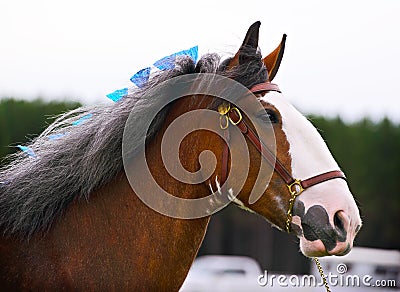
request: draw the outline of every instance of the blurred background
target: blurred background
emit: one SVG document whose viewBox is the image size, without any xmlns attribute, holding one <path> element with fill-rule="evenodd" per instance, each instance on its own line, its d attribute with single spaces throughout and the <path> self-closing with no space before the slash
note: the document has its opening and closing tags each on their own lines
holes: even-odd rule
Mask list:
<svg viewBox="0 0 400 292">
<path fill-rule="evenodd" d="M 165 1 L 161 3 L 125 1 L 52 1 L 48 0 L 2 2 L 0 6 L 0 157 L 18 150 L 16 145 L 25 143 L 40 133 L 51 121 L 52 116 L 82 105 L 109 102 L 105 95 L 124 86 L 132 74 L 167 55 L 199 44 L 200 54 L 211 52 L 229 55 L 237 50 L 249 25 L 261 19 L 260 48 L 265 55 L 277 46 L 283 33 L 288 33 L 285 56 L 275 81 L 290 101 L 311 119 L 320 132 L 348 178 L 349 184 L 360 207 L 364 225 L 355 242 L 355 246 L 400 250 L 399 224 L 400 220 L 400 93 L 399 70 L 400 66 L 399 1 L 336 1 L 328 3 L 317 1 L 248 1 L 244 4 L 228 1 L 203 1 L 199 2 Z M 264 219 L 234 207 L 228 207 L 213 216 L 199 255 L 217 254 L 249 256 L 256 259 L 262 269 L 288 273 L 310 273 L 310 261 L 301 255 L 295 238 L 273 228 Z"/>
</svg>

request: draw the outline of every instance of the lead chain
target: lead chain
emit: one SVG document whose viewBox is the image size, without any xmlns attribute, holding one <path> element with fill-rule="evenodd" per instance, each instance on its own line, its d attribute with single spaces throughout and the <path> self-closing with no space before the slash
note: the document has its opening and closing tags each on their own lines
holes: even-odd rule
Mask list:
<svg viewBox="0 0 400 292">
<path fill-rule="evenodd" d="M 315 257 L 313 258 L 316 264 L 318 270 L 322 279 L 322 280 L 327 292 L 331 292 L 330 288 L 326 279 L 326 275 L 325 277 L 324 272 L 319 260 L 317 257 Z"/>
<path fill-rule="evenodd" d="M 289 189 L 292 195 L 289 201 L 289 207 L 287 212 L 286 229 L 286 230 L 289 234 L 290 230 L 290 224 L 292 220 L 293 214 L 293 208 L 294 202 L 297 197 L 303 190 L 299 192 L 293 191 L 289 185 Z M 330 288 L 327 281 L 321 264 L 318 258 L 314 257 L 313 259 L 316 265 L 325 287 L 327 292 L 331 292 Z"/>
</svg>

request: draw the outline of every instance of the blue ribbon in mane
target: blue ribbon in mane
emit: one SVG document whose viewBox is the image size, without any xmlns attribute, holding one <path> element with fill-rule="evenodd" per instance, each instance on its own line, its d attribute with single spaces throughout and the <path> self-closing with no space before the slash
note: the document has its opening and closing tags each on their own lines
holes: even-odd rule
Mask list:
<svg viewBox="0 0 400 292">
<path fill-rule="evenodd" d="M 193 59 L 194 62 L 197 62 L 198 56 L 198 46 L 195 46 L 187 50 L 183 50 L 178 52 L 162 58 L 153 63 L 152 67 L 147 67 L 136 72 L 130 79 L 130 80 L 136 87 L 141 88 L 145 86 L 149 79 L 150 75 L 153 70 L 162 70 L 160 71 L 170 70 L 175 68 L 176 62 L 177 57 L 182 56 L 188 56 Z M 112 101 L 117 102 L 128 95 L 128 89 L 126 86 L 125 88 L 119 89 L 107 95 Z"/>
<path fill-rule="evenodd" d="M 73 122 L 72 125 L 76 126 L 81 124 L 92 117 L 94 115 L 90 114 L 86 114 L 88 115 L 83 116 L 76 121 Z"/>
<path fill-rule="evenodd" d="M 33 149 L 29 147 L 20 145 L 17 145 L 17 146 L 20 150 L 24 152 L 29 156 L 35 158 L 36 158 L 36 155 Z"/>
</svg>

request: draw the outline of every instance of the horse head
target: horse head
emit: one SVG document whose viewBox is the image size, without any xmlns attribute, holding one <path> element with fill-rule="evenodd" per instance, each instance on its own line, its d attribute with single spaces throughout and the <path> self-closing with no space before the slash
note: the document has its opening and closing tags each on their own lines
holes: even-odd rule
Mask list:
<svg viewBox="0 0 400 292">
<path fill-rule="evenodd" d="M 257 132 L 261 144 L 276 146 L 275 152 L 276 164 L 271 168 L 259 168 L 265 156 L 261 153 L 266 149 L 257 149 L 256 143 L 245 135 L 250 161 L 247 178 L 242 186 L 233 180 L 227 183 L 227 189 L 231 191 L 235 190 L 238 194 L 232 201 L 244 209 L 260 214 L 279 229 L 287 230 L 300 238 L 300 247 L 303 254 L 309 256 L 344 255 L 351 250 L 356 235 L 361 226 L 361 221 L 358 208 L 343 174 L 322 138 L 310 121 L 291 105 L 271 82 L 277 73 L 284 51 L 286 36 L 284 35 L 281 44 L 267 56 L 259 59 L 260 68 L 251 71 L 260 75 L 265 70 L 265 80 L 249 87 L 261 105 L 261 110 L 243 114 L 243 120 L 247 127 Z M 249 56 L 258 52 L 259 22 L 255 22 L 249 29 L 242 45 L 234 57 L 222 63 L 222 71 L 228 76 L 235 76 L 234 72 L 240 71 L 239 67 L 247 69 L 253 67 L 248 62 L 255 62 L 254 57 L 251 61 Z M 229 165 L 225 166 L 228 162 L 221 150 L 224 146 L 220 143 L 215 145 L 214 151 L 221 157 L 213 177 L 209 181 L 211 189 L 218 188 L 225 182 L 223 171 L 227 172 L 244 168 L 241 159 L 231 159 Z M 265 123 L 274 134 L 274 141 L 263 141 L 262 135 L 253 128 L 255 123 Z M 242 136 L 243 133 L 231 133 L 229 147 L 232 156 L 236 146 L 240 142 L 238 136 Z M 255 199 L 251 196 L 256 184 L 264 188 L 261 195 Z M 229 106 L 241 109 L 250 97 L 246 97 Z M 284 171 L 277 171 L 278 163 Z M 232 122 L 228 127 L 233 128 L 236 123 Z M 230 123 L 230 117 L 222 124 Z M 213 180 L 217 180 L 217 185 L 213 185 Z M 235 115 L 233 110 L 230 114 Z M 285 182 L 285 171 L 287 177 Z"/>
</svg>

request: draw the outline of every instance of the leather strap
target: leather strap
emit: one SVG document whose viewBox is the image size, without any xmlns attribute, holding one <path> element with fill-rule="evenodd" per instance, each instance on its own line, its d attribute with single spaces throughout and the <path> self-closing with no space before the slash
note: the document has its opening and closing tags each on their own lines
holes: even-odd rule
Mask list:
<svg viewBox="0 0 400 292">
<path fill-rule="evenodd" d="M 286 184 L 290 184 L 294 182 L 294 180 L 291 175 L 282 164 L 275 156 L 270 150 L 270 149 L 263 144 L 253 131 L 247 124 L 243 119 L 239 122 L 240 117 L 238 115 L 236 111 L 230 111 L 228 114 L 233 123 L 235 123 L 239 129 L 252 143 L 256 148 L 268 162 L 280 175 L 284 180 Z"/>
<path fill-rule="evenodd" d="M 335 171 L 331 171 L 317 175 L 307 179 L 301 181 L 301 184 L 304 189 L 306 189 L 317 184 L 327 181 L 332 179 L 339 178 L 346 180 L 346 178 L 343 172 L 339 170 L 333 170 Z"/>
<path fill-rule="evenodd" d="M 224 185 L 227 179 L 228 174 L 229 154 L 229 141 L 230 139 L 229 130 L 225 130 L 224 132 L 225 142 L 222 155 L 222 168 L 221 181 L 221 185 Z M 227 187 L 225 184 L 224 190 L 225 194 L 227 190 Z"/>
<path fill-rule="evenodd" d="M 274 91 L 281 92 L 278 85 L 268 81 L 266 82 L 257 84 L 253 86 L 250 90 L 253 94 L 269 91 Z"/>
</svg>

